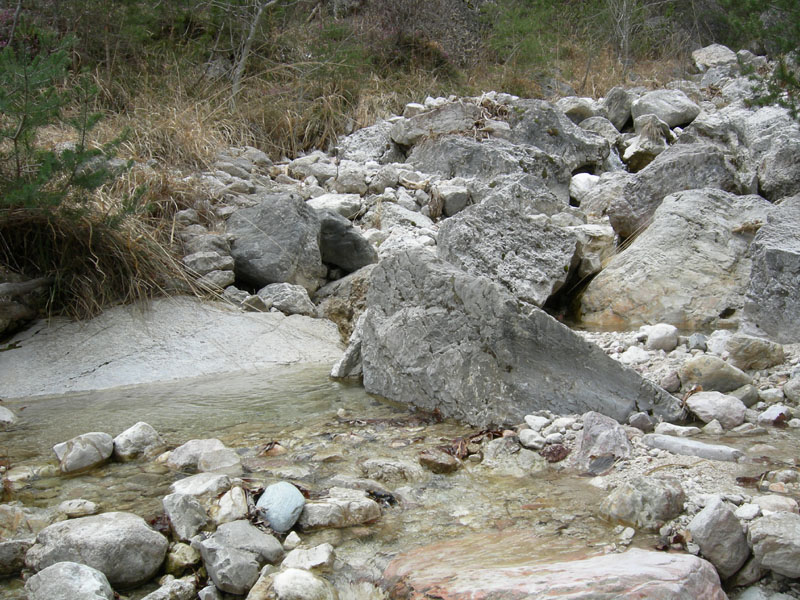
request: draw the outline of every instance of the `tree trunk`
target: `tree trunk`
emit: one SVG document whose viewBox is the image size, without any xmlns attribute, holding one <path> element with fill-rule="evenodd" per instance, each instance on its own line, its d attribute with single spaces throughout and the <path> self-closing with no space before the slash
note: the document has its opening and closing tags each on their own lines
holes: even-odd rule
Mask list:
<svg viewBox="0 0 800 600">
<path fill-rule="evenodd" d="M 250 26 L 249 34 L 245 42 L 240 56 L 236 64 L 233 78 L 231 99 L 235 103 L 236 97 L 240 91 L 241 87 L 241 83 L 248 57 L 262 17 L 266 8 L 276 3 L 278 0 L 268 0 L 259 4 L 257 12 Z"/>
</svg>

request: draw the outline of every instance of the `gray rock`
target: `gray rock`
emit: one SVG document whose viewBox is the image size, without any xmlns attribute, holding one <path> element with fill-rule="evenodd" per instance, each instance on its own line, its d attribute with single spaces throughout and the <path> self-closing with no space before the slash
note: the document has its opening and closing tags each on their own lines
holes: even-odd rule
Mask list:
<svg viewBox="0 0 800 600">
<path fill-rule="evenodd" d="M 784 363 L 784 353 L 782 345 L 767 340 L 738 333 L 728 339 L 725 346 L 729 356 L 728 361 L 734 366 L 742 370 L 765 369 Z"/>
<path fill-rule="evenodd" d="M 599 169 L 610 153 L 609 143 L 598 135 L 581 129 L 564 114 L 550 103 L 542 100 L 524 100 L 517 102 L 509 118 L 509 123 L 512 128 L 512 139 L 519 144 L 528 144 L 564 160 L 571 173 L 579 169 Z"/>
<path fill-rule="evenodd" d="M 547 466 L 546 460 L 536 452 L 520 447 L 518 440 L 512 437 L 502 437 L 490 441 L 485 445 L 482 465 L 492 470 L 491 472 L 519 478 L 524 478 L 546 470 Z"/>
<path fill-rule="evenodd" d="M 316 212 L 297 195 L 268 195 L 260 197 L 258 206 L 236 210 L 227 221 L 227 230 L 233 237 L 231 252 L 235 260 L 235 270 L 238 278 L 258 288 L 274 283 L 292 283 L 301 285 L 311 292 L 318 288 L 327 273 L 322 264 L 319 246 L 320 226 Z"/>
<path fill-rule="evenodd" d="M 115 460 L 120 461 L 130 461 L 155 450 L 164 445 L 164 441 L 155 429 L 150 425 L 144 422 L 138 422 L 118 435 L 113 440 L 114 447 L 113 454 Z"/>
<path fill-rule="evenodd" d="M 751 383 L 752 379 L 745 373 L 716 356 L 710 355 L 701 355 L 690 359 L 680 368 L 679 374 L 684 387 L 689 388 L 695 385 L 700 385 L 705 391 L 716 391 L 724 393 L 734 390 Z"/>
<path fill-rule="evenodd" d="M 54 445 L 53 450 L 59 460 L 60 469 L 64 473 L 74 473 L 100 465 L 110 458 L 113 452 L 113 439 L 109 434 L 101 432 L 90 432 L 76 437 L 70 440 Z"/>
<path fill-rule="evenodd" d="M 337 595 L 331 584 L 324 579 L 315 575 L 307 570 L 294 568 L 289 568 L 274 575 L 272 582 L 272 590 L 277 600 L 335 600 Z"/>
<path fill-rule="evenodd" d="M 700 112 L 700 107 L 689 99 L 681 90 L 669 90 L 663 89 L 649 92 L 634 101 L 631 106 L 631 114 L 634 119 L 646 114 L 653 114 L 666 123 L 672 128 L 680 126 L 686 126 L 696 118 Z"/>
<path fill-rule="evenodd" d="M 226 448 L 223 442 L 215 438 L 208 439 L 194 439 L 189 441 L 174 449 L 170 454 L 166 464 L 171 468 L 179 470 L 196 470 L 200 458 L 203 453 Z"/>
<path fill-rule="evenodd" d="M 555 107 L 562 112 L 574 123 L 578 124 L 588 119 L 597 115 L 597 107 L 594 99 L 574 96 L 567 97 L 559 98 L 555 103 Z"/>
<path fill-rule="evenodd" d="M 678 329 L 672 325 L 664 323 L 660 323 L 648 327 L 644 327 L 643 331 L 646 335 L 646 341 L 645 346 L 647 350 L 663 350 L 666 352 L 670 352 L 676 348 L 678 344 Z"/>
<path fill-rule="evenodd" d="M 524 307 L 504 289 L 486 279 L 467 274 L 421 250 L 401 253 L 379 263 L 372 272 L 361 348 L 365 390 L 462 419 L 476 425 L 522 421 L 525 415 L 544 408 L 559 413 L 582 413 L 592 409 L 622 420 L 636 410 L 652 411 L 667 418 L 674 418 L 681 412 L 674 398 L 625 368 L 542 311 Z"/>
<path fill-rule="evenodd" d="M 707 343 L 706 336 L 701 333 L 694 332 L 690 335 L 687 342 L 687 348 L 690 350 L 700 350 L 704 352 L 707 350 Z"/>
<path fill-rule="evenodd" d="M 727 47 L 720 44 L 711 44 L 711 45 L 692 51 L 692 60 L 698 71 L 702 73 L 713 67 L 729 67 L 738 65 L 737 54 Z"/>
<path fill-rule="evenodd" d="M 393 124 L 387 121 L 380 121 L 374 125 L 359 130 L 337 141 L 337 155 L 342 159 L 363 163 L 374 161 L 383 164 L 402 161 L 402 154 L 393 141 L 390 134 Z"/>
<path fill-rule="evenodd" d="M 755 557 L 763 567 L 790 578 L 800 577 L 800 515 L 788 512 L 778 512 L 773 514 L 761 517 L 750 523 L 748 531 L 748 539 Z"/>
<path fill-rule="evenodd" d="M 357 194 L 362 195 L 366 193 L 368 188 L 367 183 L 367 172 L 363 165 L 349 160 L 340 160 L 336 176 L 333 185 L 336 192 L 344 194 Z"/>
<path fill-rule="evenodd" d="M 0 396 L 7 398 L 56 394 L 235 372 L 284 364 L 315 363 L 333 363 L 341 354 L 341 342 L 335 325 L 326 320 L 298 316 L 288 317 L 280 313 L 244 313 L 225 304 L 184 297 L 173 297 L 150 302 L 146 311 L 139 305 L 113 307 L 90 321 L 73 322 L 60 318 L 53 318 L 48 326 L 37 326 L 15 336 L 10 342 L 20 342 L 19 348 L 0 354 Z M 82 347 L 82 352 L 63 352 L 64 347 Z"/>
<path fill-rule="evenodd" d="M 624 428 L 615 420 L 596 412 L 589 412 L 583 415 L 583 428 L 580 435 L 577 449 L 573 459 L 580 468 L 585 470 L 589 468 L 592 462 L 598 458 L 609 457 L 616 459 L 626 458 L 630 456 L 632 449 Z"/>
<path fill-rule="evenodd" d="M 482 116 L 482 108 L 476 104 L 463 102 L 452 102 L 416 115 L 408 119 L 401 119 L 393 125 L 390 134 L 393 141 L 403 146 L 412 146 L 426 136 L 431 136 L 456 132 L 469 132 L 474 128 L 475 124 Z"/>
<path fill-rule="evenodd" d="M 555 226 L 543 215 L 530 215 L 525 204 L 512 199 L 493 198 L 468 208 L 441 224 L 436 251 L 439 257 L 474 276 L 485 276 L 501 285 L 522 301 L 541 306 L 565 283 L 573 264 L 577 248 L 577 237 L 566 229 Z"/>
<path fill-rule="evenodd" d="M 229 489 L 231 485 L 230 477 L 226 474 L 209 472 L 211 473 L 199 473 L 177 481 L 169 487 L 175 493 L 195 496 L 214 495 L 218 495 L 223 493 Z"/>
<path fill-rule="evenodd" d="M 220 270 L 234 270 L 234 261 L 232 257 L 228 255 L 222 255 L 215 251 L 202 251 L 185 256 L 182 260 L 185 266 L 199 275 L 205 275 L 213 271 Z"/>
<path fill-rule="evenodd" d="M 105 575 L 95 568 L 74 562 L 57 562 L 29 578 L 25 584 L 28 600 L 113 600 L 115 595 Z"/>
<path fill-rule="evenodd" d="M 437 174 L 447 179 L 463 177 L 489 181 L 502 175 L 531 176 L 542 182 L 564 205 L 569 202 L 569 185 L 571 174 L 564 160 L 554 157 L 535 147 L 517 145 L 504 140 L 492 139 L 481 142 L 470 138 L 452 135 L 425 140 L 414 148 L 406 162 L 421 172 Z"/>
<path fill-rule="evenodd" d="M 320 245 L 321 256 L 324 263 L 339 267 L 348 273 L 353 272 L 378 261 L 378 253 L 373 246 L 350 221 L 337 214 L 329 212 L 319 213 L 321 230 Z"/>
<path fill-rule="evenodd" d="M 295 568 L 304 569 L 310 571 L 327 571 L 332 569 L 335 558 L 335 552 L 333 546 L 327 542 L 309 549 L 298 548 L 289 552 L 281 564 L 281 568 Z"/>
<path fill-rule="evenodd" d="M 601 116 L 592 116 L 579 123 L 579 127 L 585 130 L 599 135 L 607 141 L 612 149 L 618 145 L 621 137 L 619 131 L 609 119 Z"/>
<path fill-rule="evenodd" d="M 433 473 L 442 474 L 451 473 L 457 471 L 461 466 L 461 461 L 451 454 L 438 448 L 429 448 L 419 453 L 418 458 L 419 464 Z"/>
<path fill-rule="evenodd" d="M 620 132 L 631 118 L 631 107 L 634 99 L 634 95 L 624 88 L 618 86 L 611 89 L 601 101 L 601 105 L 608 116 L 608 118 L 616 128 Z"/>
<path fill-rule="evenodd" d="M 364 476 L 368 478 L 380 481 L 403 482 L 413 482 L 424 478 L 424 472 L 418 464 L 407 460 L 393 459 L 378 457 L 365 459 L 361 464 L 361 470 Z"/>
<path fill-rule="evenodd" d="M 212 584 L 202 589 L 198 592 L 198 600 L 223 600 L 222 595 L 216 587 Z"/>
<path fill-rule="evenodd" d="M 706 423 L 716 420 L 727 430 L 733 429 L 744 422 L 746 407 L 739 398 L 714 391 L 693 393 L 685 402 L 690 411 Z"/>
<path fill-rule="evenodd" d="M 235 282 L 235 274 L 233 270 L 215 270 L 204 275 L 196 280 L 196 284 L 202 289 L 206 289 L 217 293 L 223 290 Z"/>
<path fill-rule="evenodd" d="M 603 271 L 589 284 L 582 297 L 582 322 L 586 325 L 621 330 L 647 323 L 667 322 L 683 329 L 698 329 L 711 327 L 741 310 L 745 303 L 746 283 L 750 273 L 749 238 L 735 231 L 747 222 L 764 217 L 772 206 L 762 198 L 755 196 L 736 196 L 717 190 L 706 189 L 681 192 L 668 196 L 654 213 L 652 224 L 624 250 L 613 258 Z"/>
<path fill-rule="evenodd" d="M 623 161 L 627 164 L 629 171 L 635 173 L 640 171 L 652 162 L 656 157 L 667 149 L 676 139 L 669 126 L 653 114 L 644 114 L 635 119 L 634 126 L 637 135 L 630 141 L 622 156 Z"/>
<path fill-rule="evenodd" d="M 194 541 L 192 545 L 200 551 L 207 570 L 216 587 L 221 590 L 232 594 L 245 595 L 258 579 L 261 568 L 267 563 L 274 564 L 281 558 L 283 551 L 281 544 L 274 537 L 259 530 L 247 521 L 242 520 L 223 524 L 207 539 Z"/>
<path fill-rule="evenodd" d="M 306 502 L 297 525 L 306 530 L 322 528 L 342 528 L 372 522 L 380 518 L 381 514 L 380 506 L 363 491 L 340 488 L 330 488 L 328 498 Z"/>
<path fill-rule="evenodd" d="M 167 553 L 168 543 L 165 537 L 153 530 L 137 515 L 121 512 L 111 512 L 56 523 L 45 528 L 37 536 L 35 545 L 27 552 L 26 565 L 37 572 L 62 561 L 77 561 L 101 571 L 112 586 L 122 588 L 135 587 L 147 581 L 154 576 L 161 566 Z"/>
<path fill-rule="evenodd" d="M 745 533 L 739 520 L 725 502 L 720 497 L 716 496 L 689 522 L 688 528 L 692 535 L 692 541 L 699 545 L 702 556 L 713 564 L 723 579 L 727 579 L 737 572 L 749 557 L 750 551 Z"/>
<path fill-rule="evenodd" d="M 286 482 L 278 482 L 267 487 L 259 499 L 256 505 L 259 514 L 275 532 L 284 533 L 288 531 L 294 526 L 303 510 L 305 499 L 301 492 L 293 484 Z"/>
<path fill-rule="evenodd" d="M 535 431 L 531 429 L 524 429 L 519 432 L 519 441 L 522 446 L 532 450 L 540 450 L 546 445 L 546 440 L 539 431 Z"/>
<path fill-rule="evenodd" d="M 184 249 L 187 255 L 206 252 L 214 252 L 222 256 L 230 255 L 230 245 L 228 240 L 224 235 L 205 233 L 207 234 L 185 236 L 184 243 Z"/>
<path fill-rule="evenodd" d="M 616 252 L 616 237 L 614 231 L 609 225 L 593 224 L 581 224 L 565 228 L 576 236 L 578 242 L 574 261 L 578 263 L 576 276 L 582 280 L 600 272 L 611 259 Z"/>
<path fill-rule="evenodd" d="M 200 502 L 192 495 L 173 493 L 164 497 L 162 503 L 166 515 L 169 520 L 171 530 L 176 539 L 187 542 L 208 525 L 209 520 L 205 510 Z"/>
<path fill-rule="evenodd" d="M 22 570 L 25 565 L 25 556 L 27 552 L 33 544 L 34 540 L 30 538 L 16 539 L 0 540 L 0 578 L 15 576 Z"/>
<path fill-rule="evenodd" d="M 639 412 L 631 415 L 628 420 L 629 425 L 636 428 L 645 433 L 653 432 L 655 425 L 650 417 L 647 413 Z"/>
<path fill-rule="evenodd" d="M 181 579 L 176 579 L 168 574 L 161 583 L 161 586 L 155 591 L 143 597 L 141 600 L 195 600 L 197 591 L 194 576 L 188 576 Z"/>
<path fill-rule="evenodd" d="M 199 458 L 197 466 L 198 471 L 203 472 L 207 472 L 224 473 L 233 476 L 237 476 L 242 474 L 242 467 L 241 460 L 238 454 L 234 449 L 228 448 L 223 448 L 202 453 Z"/>
<path fill-rule="evenodd" d="M 314 177 L 320 184 L 324 184 L 327 180 L 335 177 L 337 173 L 337 168 L 330 158 L 322 152 L 318 151 L 302 157 L 292 160 L 287 167 L 289 173 L 294 176 L 299 178 Z"/>
<path fill-rule="evenodd" d="M 710 444 L 692 440 L 656 433 L 645 435 L 642 439 L 643 443 L 649 447 L 666 450 L 675 454 L 690 456 L 695 456 L 711 460 L 715 460 L 731 462 L 735 462 L 745 454 L 734 448 L 722 445 Z"/>
<path fill-rule="evenodd" d="M 464 209 L 468 204 L 470 200 L 469 189 L 465 186 L 441 182 L 434 185 L 432 191 L 432 195 L 434 199 L 441 203 L 443 214 L 447 217 L 453 216 Z"/>
<path fill-rule="evenodd" d="M 727 393 L 738 398 L 739 398 L 746 407 L 750 408 L 759 401 L 759 396 L 758 389 L 751 384 L 747 384 Z"/>
<path fill-rule="evenodd" d="M 752 266 L 745 310 L 746 322 L 771 339 L 781 343 L 792 343 L 800 341 L 800 297 L 795 293 L 800 283 L 800 195 L 782 202 L 758 231 L 751 246 Z"/>
<path fill-rule="evenodd" d="M 792 411 L 787 407 L 780 404 L 774 404 L 762 412 L 758 417 L 758 423 L 761 425 L 782 425 L 789 421 L 792 417 Z"/>
<path fill-rule="evenodd" d="M 741 191 L 736 178 L 737 170 L 732 161 L 719 149 L 713 145 L 702 143 L 678 144 L 671 146 L 656 156 L 654 160 L 630 179 L 623 190 L 622 195 L 610 202 L 607 212 L 612 226 L 623 238 L 637 234 L 655 219 L 654 213 L 666 197 L 677 192 L 702 188 L 712 188 L 729 192 Z"/>
<path fill-rule="evenodd" d="M 649 531 L 657 531 L 666 522 L 682 514 L 685 496 L 682 486 L 677 479 L 666 477 L 659 479 L 651 477 L 637 477 L 620 485 L 608 496 L 604 499 L 600 507 L 600 512 L 606 519 Z"/>
<path fill-rule="evenodd" d="M 759 192 L 772 202 L 795 195 L 800 193 L 800 139 L 800 133 L 795 129 L 791 129 L 773 139 L 770 149 L 763 156 L 758 165 Z"/>
<path fill-rule="evenodd" d="M 316 315 L 316 308 L 309 296 L 305 288 L 301 286 L 287 283 L 274 283 L 266 286 L 260 289 L 257 294 L 267 306 L 273 307 L 288 315 L 293 315 L 297 314 L 311 316 Z"/>
<path fill-rule="evenodd" d="M 625 171 L 613 171 L 611 172 L 603 173 L 595 186 L 581 199 L 580 208 L 590 219 L 597 220 L 604 219 L 608 208 L 616 199 L 622 195 L 628 183 L 635 176 Z"/>
<path fill-rule="evenodd" d="M 350 219 L 356 218 L 362 212 L 362 200 L 360 194 L 351 194 L 329 193 L 308 200 L 307 204 L 319 212 L 322 211 L 331 211 L 345 218 Z"/>
<path fill-rule="evenodd" d="M 787 399 L 795 403 L 800 403 L 800 372 L 792 375 L 790 379 L 783 385 L 783 392 Z"/>
</svg>

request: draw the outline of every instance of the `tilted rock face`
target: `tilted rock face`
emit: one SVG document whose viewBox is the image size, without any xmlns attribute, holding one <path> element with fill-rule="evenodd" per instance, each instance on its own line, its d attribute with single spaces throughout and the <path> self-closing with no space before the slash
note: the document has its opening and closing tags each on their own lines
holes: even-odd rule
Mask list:
<svg viewBox="0 0 800 600">
<path fill-rule="evenodd" d="M 781 202 L 770 215 L 766 223 L 758 231 L 751 246 L 752 266 L 745 310 L 745 320 L 760 332 L 781 343 L 792 343 L 800 341 L 800 261 L 800 195 Z"/>
<path fill-rule="evenodd" d="M 297 195 L 265 195 L 255 207 L 241 209 L 233 213 L 227 222 L 227 230 L 234 238 L 230 249 L 235 261 L 236 276 L 259 289 L 271 283 L 291 283 L 301 285 L 311 293 L 319 287 L 327 272 L 322 264 L 319 245 L 320 223 L 315 211 Z"/>
<path fill-rule="evenodd" d="M 481 179 L 488 179 L 504 174 L 532 175 L 541 179 L 548 188 L 567 205 L 569 200 L 570 171 L 564 161 L 532 146 L 521 146 L 504 140 L 492 139 L 481 142 L 470 138 L 456 135 L 451 135 L 426 140 L 416 145 L 406 162 L 423 173 L 435 173 L 447 179 L 458 177 L 473 177 Z"/>
<path fill-rule="evenodd" d="M 580 600 L 615 599 L 686 599 L 723 600 L 727 598 L 721 587 L 718 575 L 711 564 L 695 556 L 633 549 L 621 554 L 597 555 L 588 550 L 579 551 L 558 539 L 537 536 L 531 532 L 507 530 L 491 536 L 478 535 L 442 542 L 414 549 L 395 558 L 384 571 L 382 585 L 389 590 L 390 597 L 447 600 L 470 598 L 474 600 L 538 598 Z"/>
<path fill-rule="evenodd" d="M 522 421 L 525 415 L 544 408 L 559 413 L 583 413 L 593 409 L 623 422 L 631 412 L 651 410 L 669 419 L 681 412 L 675 399 L 604 354 L 600 348 L 587 342 L 542 311 L 523 304 L 498 285 L 485 278 L 470 275 L 446 263 L 423 249 L 399 253 L 377 265 L 372 273 L 362 340 L 364 387 L 369 392 L 462 419 L 475 425 Z"/>
<path fill-rule="evenodd" d="M 565 283 L 574 261 L 577 248 L 577 237 L 569 231 L 551 224 L 545 215 L 530 215 L 526 209 L 526 202 L 520 202 L 513 198 L 497 197 L 466 209 L 459 214 L 444 221 L 439 230 L 437 252 L 439 257 L 475 276 L 485 276 L 502 285 L 522 301 L 541 306 Z"/>
<path fill-rule="evenodd" d="M 614 199 L 610 204 L 607 211 L 612 227 L 623 237 L 628 237 L 638 232 L 649 224 L 655 211 L 667 195 L 681 191 L 709 187 L 731 192 L 738 190 L 736 178 L 736 168 L 720 149 L 707 144 L 678 144 L 668 148 L 657 156 L 650 164 L 639 172 L 626 184 L 621 195 Z"/>
<path fill-rule="evenodd" d="M 582 298 L 582 320 L 584 324 L 614 329 L 626 329 L 645 324 L 664 322 L 689 330 L 713 327 L 721 318 L 735 314 L 744 306 L 745 288 L 751 265 L 748 250 L 752 234 L 747 232 L 747 223 L 765 219 L 772 207 L 766 200 L 757 196 L 739 196 L 711 189 L 685 191 L 668 196 L 654 214 L 652 224 L 625 250 L 613 258 L 607 266 L 588 286 Z"/>
<path fill-rule="evenodd" d="M 599 168 L 610 153 L 609 143 L 599 135 L 582 129 L 576 125 L 561 111 L 548 102 L 541 100 L 524 100 L 517 102 L 511 114 L 512 138 L 517 143 L 531 145 L 553 156 L 562 157 L 571 173 L 580 168 Z M 516 116 L 517 110 L 523 110 L 522 115 Z"/>
</svg>

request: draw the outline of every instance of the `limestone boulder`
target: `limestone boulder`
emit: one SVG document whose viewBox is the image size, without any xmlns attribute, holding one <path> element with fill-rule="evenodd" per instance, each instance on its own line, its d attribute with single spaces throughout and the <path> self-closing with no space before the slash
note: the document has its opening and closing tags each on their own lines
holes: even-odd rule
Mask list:
<svg viewBox="0 0 800 600">
<path fill-rule="evenodd" d="M 301 285 L 311 292 L 317 289 L 327 273 L 322 263 L 319 245 L 320 223 L 315 211 L 297 195 L 264 195 L 256 206 L 239 209 L 228 218 L 227 229 L 232 238 L 231 252 L 234 258 L 236 277 L 259 289 L 271 283 L 287 282 Z"/>
<path fill-rule="evenodd" d="M 785 358 L 783 346 L 769 340 L 738 333 L 728 338 L 724 347 L 729 354 L 728 361 L 734 366 L 742 370 L 765 369 L 782 364 Z"/>
<path fill-rule="evenodd" d="M 729 192 L 741 191 L 737 183 L 736 168 L 732 161 L 718 148 L 709 144 L 697 143 L 695 144 L 678 144 L 671 146 L 656 156 L 654 160 L 630 179 L 624 188 L 622 194 L 610 203 L 606 211 L 616 232 L 623 237 L 628 237 L 639 233 L 654 220 L 654 212 L 668 195 L 685 190 L 693 190 L 701 188 L 713 188 Z"/>
<path fill-rule="evenodd" d="M 273 307 L 278 310 L 287 315 L 299 315 L 314 316 L 316 313 L 316 308 L 309 296 L 305 288 L 301 286 L 287 283 L 270 284 L 260 289 L 257 294 L 266 305 Z"/>
<path fill-rule="evenodd" d="M 610 149 L 608 142 L 600 136 L 580 128 L 561 111 L 548 102 L 541 100 L 525 100 L 517 102 L 508 121 L 512 127 L 512 140 L 518 143 L 533 146 L 553 156 L 561 157 L 571 173 L 579 169 L 598 170 L 609 155 Z"/>
<path fill-rule="evenodd" d="M 341 488 L 330 488 L 327 497 L 307 502 L 304 506 L 298 522 L 300 529 L 311 530 L 321 528 L 340 528 L 373 522 L 380 518 L 381 514 L 380 506 L 363 491 Z"/>
<path fill-rule="evenodd" d="M 482 108 L 476 104 L 465 102 L 452 102 L 420 113 L 408 119 L 404 118 L 394 124 L 390 132 L 391 139 L 402 146 L 412 146 L 424 137 L 459 132 L 470 132 L 482 116 Z"/>
<path fill-rule="evenodd" d="M 582 321 L 587 325 L 622 330 L 645 324 L 664 322 L 689 330 L 712 328 L 722 320 L 738 314 L 743 309 L 752 262 L 749 252 L 751 238 L 744 230 L 747 223 L 765 218 L 773 206 L 759 196 L 737 196 L 718 190 L 704 189 L 681 192 L 668 196 L 654 213 L 652 224 L 624 250 L 613 258 L 606 267 L 587 287 L 581 299 Z"/>
<path fill-rule="evenodd" d="M 98 570 L 84 564 L 64 561 L 56 563 L 38 572 L 28 579 L 25 584 L 25 590 L 29 600 L 73 600 L 77 599 L 86 600 L 113 600 L 115 595 L 105 575 Z"/>
<path fill-rule="evenodd" d="M 138 422 L 118 435 L 113 440 L 114 448 L 113 453 L 114 459 L 123 462 L 133 460 L 150 452 L 152 452 L 164 445 L 164 441 L 155 429 L 150 425 L 144 422 Z"/>
<path fill-rule="evenodd" d="M 109 434 L 102 432 L 90 432 L 76 437 L 70 440 L 54 445 L 53 450 L 58 459 L 61 472 L 66 473 L 72 473 L 82 471 L 100 465 L 110 458 L 113 452 L 113 439 Z"/>
<path fill-rule="evenodd" d="M 632 412 L 651 411 L 666 418 L 674 418 L 681 412 L 674 398 L 621 365 L 541 310 L 520 305 L 517 299 L 500 286 L 483 277 L 475 277 L 439 259 L 423 249 L 394 255 L 378 264 L 372 272 L 361 344 L 364 384 L 366 391 L 458 418 L 476 425 L 522 421 L 525 415 L 544 409 L 565 414 L 595 410 L 622 421 Z"/>
<path fill-rule="evenodd" d="M 706 424 L 716 419 L 725 430 L 729 430 L 740 425 L 744 422 L 746 407 L 739 398 L 714 391 L 693 393 L 686 401 L 686 405 L 696 416 Z"/>
<path fill-rule="evenodd" d="M 752 263 L 745 310 L 745 321 L 758 332 L 779 343 L 794 343 L 800 341 L 800 298 L 796 292 L 800 283 L 800 196 L 795 196 L 784 201 L 766 218 L 756 234 L 751 247 Z"/>
<path fill-rule="evenodd" d="M 327 193 L 308 200 L 307 204 L 313 208 L 319 213 L 323 211 L 331 211 L 347 219 L 355 219 L 363 210 L 362 199 L 360 195 L 355 193 Z"/>
<path fill-rule="evenodd" d="M 209 521 L 207 513 L 195 496 L 184 494 L 174 493 L 163 497 L 162 504 L 166 515 L 169 521 L 171 531 L 175 538 L 182 541 L 188 541 L 208 525 Z"/>
<path fill-rule="evenodd" d="M 790 578 L 800 577 L 800 515 L 790 512 L 777 512 L 759 518 L 750 523 L 748 530 L 748 540 L 752 548 L 753 554 L 763 567 Z"/>
<path fill-rule="evenodd" d="M 437 253 L 440 258 L 475 276 L 485 276 L 501 285 L 522 301 L 541 306 L 565 283 L 574 263 L 577 247 L 577 237 L 568 230 L 551 224 L 546 216 L 528 214 L 526 204 L 514 200 L 496 198 L 470 207 L 442 223 L 438 234 Z"/>
<path fill-rule="evenodd" d="M 674 454 L 699 457 L 704 459 L 731 462 L 737 462 L 744 454 L 738 449 L 719 444 L 712 444 L 659 433 L 643 435 L 642 441 L 646 446 L 668 451 Z"/>
<path fill-rule="evenodd" d="M 800 132 L 793 128 L 773 139 L 771 147 L 763 155 L 758 165 L 759 192 L 772 202 L 800 193 Z"/>
<path fill-rule="evenodd" d="M 130 513 L 112 512 L 54 523 L 37 534 L 36 542 L 27 553 L 26 565 L 36 572 L 63 561 L 80 562 L 103 573 L 112 586 L 122 588 L 135 587 L 147 581 L 157 573 L 165 558 L 168 546 L 166 538 L 148 526 L 142 518 Z"/>
<path fill-rule="evenodd" d="M 614 460 L 626 458 L 630 456 L 632 449 L 625 430 L 618 422 L 611 418 L 596 412 L 588 412 L 583 417 L 583 427 L 579 439 L 579 443 L 573 460 L 581 469 L 586 470 L 591 468 L 592 463 L 596 460 L 610 457 Z"/>
<path fill-rule="evenodd" d="M 505 530 L 494 536 L 477 535 L 436 543 L 411 550 L 395 558 L 383 572 L 382 586 L 389 590 L 390 597 L 407 594 L 420 600 L 454 600 L 465 597 L 482 598 L 545 598 L 580 600 L 611 598 L 633 600 L 637 598 L 703 598 L 709 600 L 723 600 L 727 598 L 721 587 L 718 575 L 711 564 L 695 556 L 633 549 L 621 554 L 600 555 L 590 551 L 579 551 L 558 538 L 538 537 L 530 531 Z"/>
<path fill-rule="evenodd" d="M 654 114 L 671 128 L 688 125 L 700 114 L 700 107 L 686 96 L 683 91 L 675 89 L 662 89 L 649 92 L 632 102 L 631 107 L 631 114 L 634 119 L 646 114 Z"/>
<path fill-rule="evenodd" d="M 0 542 L 0 578 L 15 576 L 25 567 L 25 557 L 27 552 L 33 544 L 33 538 L 26 537 L 17 539 L 5 539 Z"/>
<path fill-rule="evenodd" d="M 390 136 L 393 124 L 387 121 L 380 121 L 374 125 L 360 129 L 349 135 L 337 140 L 336 148 L 337 154 L 341 159 L 351 160 L 356 162 L 365 163 L 369 161 L 375 161 L 381 164 L 402 161 L 402 154 Z"/>
<path fill-rule="evenodd" d="M 349 220 L 338 214 L 327 211 L 318 212 L 321 227 L 320 242 L 321 260 L 326 264 L 338 267 L 348 273 L 353 272 L 378 261 L 378 254 L 375 248 Z"/>
<path fill-rule="evenodd" d="M 750 555 L 750 551 L 745 533 L 739 520 L 735 515 L 733 511 L 719 496 L 714 496 L 706 505 L 690 522 L 688 528 L 692 535 L 692 540 L 698 545 L 703 556 L 713 564 L 722 578 L 728 578 L 737 572 L 742 566 Z"/>
<path fill-rule="evenodd" d="M 215 438 L 209 438 L 207 439 L 194 439 L 188 441 L 171 451 L 166 462 L 168 467 L 178 470 L 196 470 L 201 456 L 205 453 L 226 448 L 223 442 Z"/>
<path fill-rule="evenodd" d="M 678 479 L 669 477 L 659 478 L 640 476 L 623 483 L 604 499 L 599 509 L 602 516 L 610 521 L 622 523 L 626 525 L 651 531 L 657 531 L 666 522 L 682 514 L 685 497 L 684 491 Z"/>
<path fill-rule="evenodd" d="M 618 131 L 622 131 L 626 124 L 631 118 L 631 107 L 636 95 L 617 85 L 608 92 L 601 102 L 601 105 L 608 118 Z"/>
<path fill-rule="evenodd" d="M 713 67 L 729 67 L 738 65 L 737 54 L 727 47 L 720 44 L 711 44 L 711 45 L 698 49 L 692 52 L 692 61 L 698 72 L 702 73 Z"/>
<path fill-rule="evenodd" d="M 700 355 L 687 360 L 679 371 L 679 376 L 685 388 L 690 388 L 697 384 L 707 391 L 731 392 L 751 383 L 753 379 L 742 371 L 713 355 Z"/>
</svg>

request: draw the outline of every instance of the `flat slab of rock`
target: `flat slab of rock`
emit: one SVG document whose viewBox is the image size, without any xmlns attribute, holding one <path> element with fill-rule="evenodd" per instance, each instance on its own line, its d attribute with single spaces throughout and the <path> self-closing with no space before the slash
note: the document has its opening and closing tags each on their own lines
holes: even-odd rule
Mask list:
<svg viewBox="0 0 800 600">
<path fill-rule="evenodd" d="M 372 272 L 361 344 L 365 388 L 368 392 L 415 405 L 484 426 L 490 423 L 521 422 L 527 414 L 544 409 L 565 414 L 594 410 L 624 422 L 631 412 L 652 410 L 670 420 L 681 412 L 676 399 L 621 365 L 541 310 L 523 305 L 503 288 L 483 277 L 473 277 L 422 250 L 399 253 L 381 262 Z"/>
<path fill-rule="evenodd" d="M 646 434 L 642 439 L 643 443 L 652 448 L 656 448 L 669 451 L 675 454 L 699 457 L 714 460 L 734 462 L 744 455 L 742 452 L 734 448 L 722 445 L 712 444 L 667 435 L 657 434 Z"/>
<path fill-rule="evenodd" d="M 483 600 L 506 598 L 561 598 L 573 600 L 586 600 L 602 598 L 634 599 L 647 598 L 702 598 L 708 600 L 727 600 L 713 566 L 705 560 L 686 554 L 672 554 L 633 549 L 622 554 L 594 555 L 584 549 L 569 548 L 564 541 L 537 537 L 529 532 L 505 531 L 490 535 L 483 534 L 435 544 L 412 550 L 395 558 L 384 571 L 382 584 L 389 590 L 390 597 L 410 597 L 420 600 L 426 599 L 453 600 L 464 598 Z"/>
<path fill-rule="evenodd" d="M 0 397 L 10 398 L 112 388 L 119 386 L 182 379 L 217 373 L 230 373 L 284 364 L 305 363 L 333 363 L 342 353 L 337 327 L 331 322 L 298 315 L 287 317 L 280 313 L 243 313 L 221 303 L 203 302 L 185 296 L 152 301 L 147 308 L 136 306 L 116 307 L 91 320 L 78 323 L 55 317 L 48 326 L 43 320 L 11 339 L 20 346 L 0 354 Z"/>
</svg>

